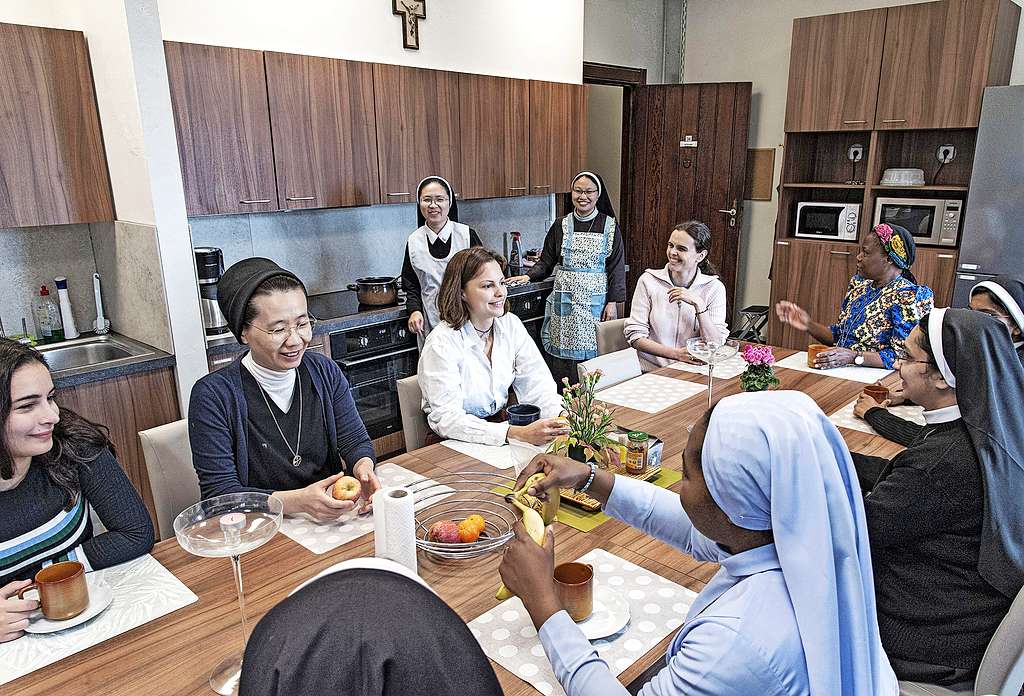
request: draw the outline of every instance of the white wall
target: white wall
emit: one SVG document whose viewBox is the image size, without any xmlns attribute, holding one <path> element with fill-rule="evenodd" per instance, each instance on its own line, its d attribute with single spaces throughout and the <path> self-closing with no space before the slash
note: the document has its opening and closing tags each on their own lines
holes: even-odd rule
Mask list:
<svg viewBox="0 0 1024 696">
<path fill-rule="evenodd" d="M 777 148 L 775 183 L 781 170 L 792 23 L 793 18 L 913 3 L 902 0 L 706 0 L 688 0 L 688 8 L 684 82 L 753 81 L 749 148 Z M 773 200 L 762 202 L 746 201 L 742 237 L 737 296 L 737 305 L 768 304 L 770 293 L 768 275 L 773 249 L 774 229 L 778 202 L 776 193 Z M 1018 38 L 1011 84 L 1024 83 L 1024 30 Z"/>
<path fill-rule="evenodd" d="M 672 5 L 679 0 L 586 0 L 583 45 L 583 56 L 585 61 L 647 69 L 647 83 L 654 84 L 665 82 L 663 68 L 667 60 L 678 62 L 678 57 L 666 57 L 664 34 L 665 28 L 666 5 Z M 678 24 L 673 28 L 668 28 L 677 34 Z M 673 17 L 678 22 L 678 12 Z"/>
<path fill-rule="evenodd" d="M 403 49 L 401 18 L 393 14 L 390 1 L 346 0 L 222 0 L 159 0 L 160 20 L 165 40 L 268 50 L 504 76 L 578 83 L 582 81 L 583 29 L 583 0 L 516 0 L 510 3 L 493 0 L 446 0 L 427 3 L 427 18 L 420 21 L 420 50 Z"/>
</svg>

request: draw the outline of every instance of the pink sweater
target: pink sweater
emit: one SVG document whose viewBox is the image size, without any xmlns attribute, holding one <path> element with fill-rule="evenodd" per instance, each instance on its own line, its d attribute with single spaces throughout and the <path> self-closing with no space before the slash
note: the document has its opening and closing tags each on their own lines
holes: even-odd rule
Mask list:
<svg viewBox="0 0 1024 696">
<path fill-rule="evenodd" d="M 694 308 L 686 303 L 673 303 L 668 300 L 668 293 L 673 287 L 667 267 L 659 269 L 648 269 L 641 276 L 636 286 L 631 305 L 629 317 L 625 320 L 624 331 L 626 340 L 631 344 L 637 339 L 646 338 L 661 344 L 674 347 L 684 347 L 687 339 L 699 335 L 699 326 Z M 718 277 L 705 275 L 698 270 L 690 289 L 701 297 L 707 305 L 711 318 L 719 333 L 715 338 L 723 340 L 729 335 L 726 317 L 726 289 Z M 639 351 L 641 366 L 645 372 L 669 365 L 675 361 Z"/>
</svg>

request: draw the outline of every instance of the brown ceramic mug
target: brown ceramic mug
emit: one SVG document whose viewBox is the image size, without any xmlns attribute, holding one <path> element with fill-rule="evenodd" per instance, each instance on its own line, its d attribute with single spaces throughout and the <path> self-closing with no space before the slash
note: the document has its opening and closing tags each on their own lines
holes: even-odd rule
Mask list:
<svg viewBox="0 0 1024 696">
<path fill-rule="evenodd" d="M 889 399 L 889 391 L 886 387 L 876 384 L 871 384 L 864 388 L 863 393 L 871 397 L 876 403 L 880 404 Z"/>
<path fill-rule="evenodd" d="M 64 620 L 72 618 L 83 612 L 89 605 L 88 589 L 84 567 L 79 561 L 66 561 L 53 564 L 39 571 L 35 576 L 33 584 L 19 591 L 17 597 L 22 600 L 24 594 L 33 589 L 38 591 L 40 603 L 44 617 L 50 620 Z"/>
<path fill-rule="evenodd" d="M 816 368 L 816 359 L 819 353 L 829 350 L 830 347 L 822 344 L 815 343 L 808 346 L 807 353 L 807 365 L 811 368 Z"/>
<path fill-rule="evenodd" d="M 593 568 L 588 564 L 576 562 L 559 564 L 554 570 L 554 578 L 558 597 L 563 607 L 575 622 L 583 621 L 593 613 Z"/>
</svg>

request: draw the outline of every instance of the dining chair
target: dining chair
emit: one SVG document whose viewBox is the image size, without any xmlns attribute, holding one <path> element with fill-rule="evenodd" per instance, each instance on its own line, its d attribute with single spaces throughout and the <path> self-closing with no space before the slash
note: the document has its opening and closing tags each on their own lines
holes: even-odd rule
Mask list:
<svg viewBox="0 0 1024 696">
<path fill-rule="evenodd" d="M 585 372 L 592 372 L 600 368 L 603 374 L 596 387 L 597 392 L 634 377 L 640 376 L 642 371 L 637 351 L 629 347 L 579 363 L 578 368 L 580 379 L 582 379 Z"/>
<path fill-rule="evenodd" d="M 397 380 L 397 386 L 400 410 L 406 451 L 411 451 L 423 447 L 428 429 L 427 421 L 422 406 L 422 395 L 417 376 L 414 375 Z"/>
<path fill-rule="evenodd" d="M 192 461 L 187 418 L 138 432 L 142 447 L 156 509 L 158 533 L 161 540 L 174 537 L 173 522 L 178 513 L 199 501 L 201 496 L 198 480 Z"/>
<path fill-rule="evenodd" d="M 619 351 L 629 347 L 624 335 L 624 329 L 625 319 L 617 319 L 597 323 L 597 342 L 598 356 Z"/>
</svg>

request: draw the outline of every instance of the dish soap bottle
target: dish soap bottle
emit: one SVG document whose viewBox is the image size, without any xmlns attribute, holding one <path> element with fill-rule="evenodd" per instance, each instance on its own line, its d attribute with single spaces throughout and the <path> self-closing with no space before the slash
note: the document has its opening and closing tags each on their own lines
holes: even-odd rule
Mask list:
<svg viewBox="0 0 1024 696">
<path fill-rule="evenodd" d="M 53 300 L 46 285 L 42 285 L 33 305 L 33 311 L 39 343 L 50 343 L 65 340 L 58 306 Z"/>
</svg>

